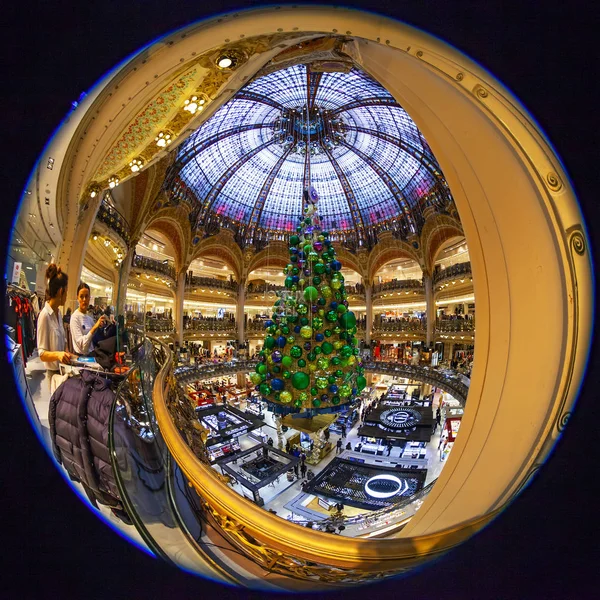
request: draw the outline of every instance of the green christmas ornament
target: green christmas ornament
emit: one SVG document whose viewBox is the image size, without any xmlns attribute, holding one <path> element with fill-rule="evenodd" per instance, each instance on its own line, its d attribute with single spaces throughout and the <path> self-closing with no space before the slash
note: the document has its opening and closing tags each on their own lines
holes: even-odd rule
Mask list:
<svg viewBox="0 0 600 600">
<path fill-rule="evenodd" d="M 315 384 L 318 389 L 324 389 L 328 387 L 328 379 L 324 377 L 317 377 L 315 381 Z"/>
<path fill-rule="evenodd" d="M 333 345 L 329 342 L 326 341 L 322 343 L 321 348 L 323 354 L 327 355 L 332 353 L 334 348 L 333 349 Z"/>
<path fill-rule="evenodd" d="M 292 394 L 288 391 L 285 390 L 281 392 L 279 396 L 279 400 L 284 403 L 289 403 L 292 399 Z"/>
<path fill-rule="evenodd" d="M 294 235 L 290 236 L 290 244 L 293 246 L 297 246 L 299 243 L 299 238 L 297 235 Z"/>
<path fill-rule="evenodd" d="M 343 314 L 347 312 L 347 309 L 345 305 L 341 304 L 339 306 L 338 304 L 337 311 L 339 315 Z"/>
<path fill-rule="evenodd" d="M 289 289 L 292 288 L 293 284 L 293 281 L 291 276 L 289 276 L 285 278 L 284 282 L 284 286 Z"/>
<path fill-rule="evenodd" d="M 340 353 L 343 358 L 347 358 L 352 355 L 352 349 L 350 346 L 346 345 L 345 345 L 341 348 Z"/>
<path fill-rule="evenodd" d="M 336 356 L 331 359 L 332 364 L 336 366 L 341 364 L 341 359 L 338 357 Z"/>
<path fill-rule="evenodd" d="M 355 327 L 356 323 L 356 317 L 354 313 L 349 311 L 339 316 L 339 321 L 342 326 L 348 329 Z"/>
<path fill-rule="evenodd" d="M 325 299 L 329 299 L 332 295 L 332 288 L 326 285 L 321 285 L 320 290 L 321 294 Z M 287 288 L 287 283 L 286 286 Z"/>
<path fill-rule="evenodd" d="M 297 309 L 298 314 L 302 315 L 306 315 L 308 312 L 308 306 L 305 304 L 298 304 Z"/>
<path fill-rule="evenodd" d="M 366 387 L 367 383 L 367 382 L 366 378 L 362 376 L 358 376 L 356 379 L 356 386 L 358 391 L 360 392 Z"/>
<path fill-rule="evenodd" d="M 308 353 L 307 358 L 308 360 L 312 362 L 316 360 L 316 353 L 313 351 L 312 351 Z"/>
<path fill-rule="evenodd" d="M 287 355 L 283 357 L 281 362 L 284 366 L 290 368 L 293 362 L 291 357 Z"/>
<path fill-rule="evenodd" d="M 259 363 L 256 368 L 257 372 L 260 374 L 266 374 L 267 372 L 267 366 L 263 363 Z"/>
<path fill-rule="evenodd" d="M 332 404 L 337 405 L 340 403 L 340 397 L 336 395 L 337 396 L 333 396 L 331 400 Z"/>
<path fill-rule="evenodd" d="M 342 384 L 344 385 L 340 386 L 338 392 L 341 398 L 345 398 L 351 395 L 351 387 L 346 384 Z"/>
<path fill-rule="evenodd" d="M 304 401 L 308 400 L 308 394 L 305 392 L 300 392 L 298 396 L 298 399 L 302 402 L 306 402 Z"/>
<path fill-rule="evenodd" d="M 301 328 L 300 333 L 301 337 L 305 339 L 310 339 L 313 331 L 311 326 L 306 325 Z"/>
<path fill-rule="evenodd" d="M 298 362 L 298 366 L 303 368 L 303 367 L 307 366 L 305 365 L 307 364 L 305 359 L 299 359 Z"/>
<path fill-rule="evenodd" d="M 302 405 L 302 401 L 299 399 L 298 399 L 294 401 L 294 403 L 295 407 L 300 408 Z"/>
<path fill-rule="evenodd" d="M 323 297 L 319 297 L 319 299 L 317 301 L 317 305 L 322 306 L 324 306 L 326 303 L 326 299 Z"/>
<path fill-rule="evenodd" d="M 313 399 L 312 403 L 315 408 L 317 408 L 321 406 L 321 400 L 317 398 Z"/>
<path fill-rule="evenodd" d="M 336 322 L 338 318 L 336 311 L 332 310 L 331 310 L 326 313 L 325 317 L 328 322 Z"/>
<path fill-rule="evenodd" d="M 290 371 L 286 370 L 284 370 L 282 374 L 282 376 L 286 379 L 290 379 L 291 375 Z"/>
<path fill-rule="evenodd" d="M 318 259 L 318 255 L 316 252 L 312 251 L 308 254 L 307 258 L 308 262 L 313 263 L 317 261 Z"/>
<path fill-rule="evenodd" d="M 289 344 L 293 344 L 295 341 L 295 337 L 292 335 L 287 338 L 287 343 Z"/>
<path fill-rule="evenodd" d="M 336 380 L 335 376 L 331 375 L 328 378 L 328 383 L 331 385 L 335 384 Z"/>
<path fill-rule="evenodd" d="M 338 290 L 341 288 L 342 284 L 343 283 L 339 280 L 332 280 L 331 283 L 331 288 L 335 289 L 333 290 Z"/>
<path fill-rule="evenodd" d="M 341 369 L 337 369 L 334 373 L 337 378 L 341 378 L 343 375 L 343 371 Z"/>
<path fill-rule="evenodd" d="M 312 396 L 316 396 L 318 393 L 318 389 L 316 387 L 312 387 L 310 391 L 310 392 Z"/>
<path fill-rule="evenodd" d="M 296 345 L 290 349 L 290 355 L 294 358 L 298 359 L 302 354 L 302 350 L 303 349 Z"/>
<path fill-rule="evenodd" d="M 314 285 L 319 285 L 321 282 L 321 277 L 317 276 L 314 276 L 312 281 Z M 306 289 L 305 292 L 306 294 Z"/>
<path fill-rule="evenodd" d="M 271 392 L 272 391 L 270 386 L 268 384 L 264 383 L 261 383 L 259 389 L 260 393 L 264 396 L 268 396 Z"/>
<path fill-rule="evenodd" d="M 250 376 L 250 378 L 251 382 L 255 385 L 257 385 L 261 383 L 262 379 L 261 375 L 258 373 L 252 373 Z"/>
<path fill-rule="evenodd" d="M 317 346 L 313 348 L 313 353 L 317 355 L 319 355 L 321 352 L 321 347 L 319 346 Z"/>
<path fill-rule="evenodd" d="M 344 345 L 343 341 L 339 340 L 337 340 L 333 342 L 333 345 L 336 350 L 340 350 Z"/>
<path fill-rule="evenodd" d="M 310 380 L 309 375 L 301 371 L 297 371 L 292 377 L 292 384 L 296 389 L 300 390 L 304 390 L 309 386 Z"/>
<path fill-rule="evenodd" d="M 318 291 L 315 287 L 311 286 L 309 286 L 305 288 L 304 293 L 304 297 L 307 302 L 312 302 L 316 300 L 317 299 L 319 295 Z"/>
<path fill-rule="evenodd" d="M 303 326 L 308 325 L 309 321 L 310 320 L 306 317 L 302 317 L 300 320 L 300 325 Z"/>
<path fill-rule="evenodd" d="M 269 349 L 272 349 L 275 345 L 275 340 L 273 337 L 269 336 L 268 335 L 265 339 L 264 346 Z"/>
<path fill-rule="evenodd" d="M 323 326 L 323 320 L 321 317 L 317 316 L 313 318 L 313 324 L 312 322 L 313 329 L 318 330 Z"/>
<path fill-rule="evenodd" d="M 326 337 L 328 338 L 331 337 L 332 333 L 332 331 L 328 329 L 324 331 L 325 338 Z"/>
<path fill-rule="evenodd" d="M 313 268 L 315 273 L 319 274 L 317 275 L 322 275 L 325 271 L 325 265 L 322 263 L 316 263 Z"/>
<path fill-rule="evenodd" d="M 323 370 L 328 368 L 330 363 L 329 364 L 329 359 L 324 356 L 320 356 L 317 360 L 317 364 L 318 368 Z M 256 383 L 260 383 L 260 377 L 259 375 L 259 381 Z"/>
</svg>

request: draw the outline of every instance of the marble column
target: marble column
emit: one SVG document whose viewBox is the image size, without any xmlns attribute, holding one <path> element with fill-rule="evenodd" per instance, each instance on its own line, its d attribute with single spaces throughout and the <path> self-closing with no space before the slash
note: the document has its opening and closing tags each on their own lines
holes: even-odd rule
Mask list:
<svg viewBox="0 0 600 600">
<path fill-rule="evenodd" d="M 174 312 L 174 322 L 176 333 L 175 338 L 181 348 L 183 345 L 183 308 L 185 292 L 185 284 L 186 268 L 182 268 L 177 277 L 175 293 Z"/>
<path fill-rule="evenodd" d="M 370 346 L 371 342 L 371 333 L 373 326 L 373 313 L 372 290 L 373 285 L 370 282 L 365 285 L 366 314 L 365 345 Z"/>
<path fill-rule="evenodd" d="M 117 315 L 124 315 L 125 310 L 124 310 L 126 302 L 127 290 L 133 257 L 135 253 L 135 249 L 137 245 L 137 241 L 132 241 L 128 251 L 123 260 L 120 267 L 118 277 L 117 293 L 115 301 L 116 311 Z"/>
<path fill-rule="evenodd" d="M 236 317 L 237 337 L 238 347 L 245 343 L 245 317 L 244 319 L 245 305 L 246 280 L 242 279 L 238 286 L 238 293 L 236 307 Z"/>
<path fill-rule="evenodd" d="M 435 317 L 436 315 L 434 297 L 434 290 L 432 277 L 430 274 L 424 273 L 424 280 L 427 324 L 426 337 L 426 344 L 429 349 L 432 346 L 435 328 Z"/>
</svg>

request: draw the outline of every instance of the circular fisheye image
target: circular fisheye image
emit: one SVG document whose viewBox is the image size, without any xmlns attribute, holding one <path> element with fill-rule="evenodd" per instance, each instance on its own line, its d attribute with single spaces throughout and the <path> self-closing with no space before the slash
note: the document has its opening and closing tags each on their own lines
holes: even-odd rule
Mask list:
<svg viewBox="0 0 600 600">
<path fill-rule="evenodd" d="M 193 574 L 243 589 L 302 592 L 341 590 L 401 575 L 437 559 L 478 532 L 515 499 L 542 466 L 567 423 L 585 371 L 593 322 L 592 264 L 585 225 L 566 172 L 536 122 L 505 87 L 478 64 L 443 41 L 399 21 L 359 10 L 318 6 L 274 6 L 221 15 L 189 25 L 155 41 L 123 61 L 80 98 L 42 152 L 24 188 L 6 256 L 5 349 L 30 422 L 60 473 L 91 511 L 143 551 Z"/>
</svg>

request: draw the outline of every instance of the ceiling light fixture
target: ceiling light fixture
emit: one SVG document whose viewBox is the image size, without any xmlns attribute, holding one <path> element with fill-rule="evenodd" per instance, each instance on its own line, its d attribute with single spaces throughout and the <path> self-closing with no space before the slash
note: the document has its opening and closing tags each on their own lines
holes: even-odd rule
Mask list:
<svg viewBox="0 0 600 600">
<path fill-rule="evenodd" d="M 164 132 L 161 131 L 155 139 L 156 145 L 162 148 L 163 148 L 170 144 L 172 141 L 172 135 L 171 133 L 166 131 Z"/>
<path fill-rule="evenodd" d="M 130 167 L 132 172 L 136 173 L 137 172 L 142 168 L 144 163 L 141 159 L 137 158 L 134 158 L 129 164 Z"/>
<path fill-rule="evenodd" d="M 114 176 L 113 176 L 108 179 L 108 181 L 109 187 L 112 189 L 118 186 L 120 181 L 118 177 Z"/>
</svg>

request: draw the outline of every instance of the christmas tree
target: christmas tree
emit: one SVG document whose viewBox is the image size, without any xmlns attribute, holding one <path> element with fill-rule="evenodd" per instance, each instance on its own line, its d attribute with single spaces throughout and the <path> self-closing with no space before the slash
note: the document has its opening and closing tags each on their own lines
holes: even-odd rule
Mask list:
<svg viewBox="0 0 600 600">
<path fill-rule="evenodd" d="M 289 243 L 290 259 L 284 270 L 286 290 L 277 293 L 278 298 L 274 304 L 272 318 L 265 322 L 265 340 L 255 372 L 251 374 L 251 379 L 263 398 L 280 412 L 305 412 L 309 413 L 332 412 L 353 401 L 366 385 L 363 366 L 360 361 L 356 335 L 356 317 L 349 309 L 340 262 L 327 232 L 323 232 L 317 210 L 318 196 L 311 186 L 304 194 L 305 207 L 295 234 L 290 236 Z"/>
</svg>

